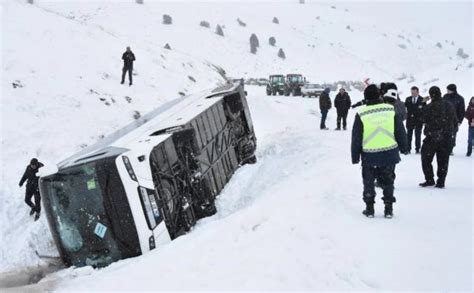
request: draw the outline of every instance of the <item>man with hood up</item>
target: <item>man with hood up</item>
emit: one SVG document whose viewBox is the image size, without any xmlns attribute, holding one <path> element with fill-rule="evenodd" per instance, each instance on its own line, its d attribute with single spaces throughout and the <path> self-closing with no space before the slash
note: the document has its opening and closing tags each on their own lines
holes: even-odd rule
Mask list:
<svg viewBox="0 0 474 293">
<path fill-rule="evenodd" d="M 383 200 L 385 205 L 384 214 L 386 218 L 392 218 L 393 214 L 393 204 L 396 200 L 394 193 L 395 167 L 400 161 L 399 151 L 405 152 L 407 148 L 407 138 L 403 121 L 400 116 L 396 114 L 393 106 L 385 103 L 381 99 L 379 90 L 376 85 L 369 85 L 364 91 L 365 105 L 360 107 L 355 117 L 352 133 L 352 142 L 351 146 L 352 160 L 352 164 L 357 164 L 362 160 L 362 175 L 364 188 L 363 193 L 363 199 L 366 205 L 363 214 L 370 218 L 374 218 L 375 190 L 375 179 L 383 190 Z"/>
<path fill-rule="evenodd" d="M 426 106 L 423 111 L 423 117 L 425 125 L 424 132 L 425 136 L 421 150 L 422 166 L 425 178 L 425 182 L 418 184 L 422 187 L 434 186 L 438 188 L 444 188 L 446 178 L 448 171 L 450 153 L 451 153 L 454 141 L 454 134 L 457 130 L 458 126 L 458 120 L 453 106 L 445 99 L 441 99 L 441 92 L 439 87 L 434 86 L 429 89 L 431 103 Z M 437 173 L 438 179 L 435 184 L 432 162 L 436 154 L 438 168 Z"/>
<path fill-rule="evenodd" d="M 323 130 L 328 130 L 325 123 L 326 121 L 329 110 L 332 108 L 332 103 L 329 95 L 330 91 L 330 88 L 326 88 L 323 92 L 319 98 L 319 102 L 321 114 L 321 118 L 320 129 Z"/>
</svg>

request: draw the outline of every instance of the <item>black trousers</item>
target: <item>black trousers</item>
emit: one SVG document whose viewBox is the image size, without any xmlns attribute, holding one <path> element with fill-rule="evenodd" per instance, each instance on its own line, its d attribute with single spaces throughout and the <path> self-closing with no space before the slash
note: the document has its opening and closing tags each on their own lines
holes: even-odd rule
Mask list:
<svg viewBox="0 0 474 293">
<path fill-rule="evenodd" d="M 337 111 L 337 128 L 341 128 L 341 119 L 342 121 L 343 128 L 346 128 L 347 126 L 347 121 L 348 111 Z"/>
<path fill-rule="evenodd" d="M 435 154 L 437 160 L 438 170 L 437 168 L 438 183 L 444 184 L 448 171 L 449 164 L 450 154 L 452 150 L 452 143 L 448 140 L 443 141 L 439 142 L 435 142 L 427 138 L 424 140 L 423 145 L 421 151 L 422 167 L 426 181 L 434 181 L 434 173 L 432 164 Z"/>
<path fill-rule="evenodd" d="M 407 139 L 409 150 L 410 151 L 412 147 L 412 141 L 413 133 L 415 136 L 415 150 L 418 151 L 420 150 L 421 146 L 421 142 L 422 126 L 418 126 L 414 128 L 407 128 Z"/>
<path fill-rule="evenodd" d="M 395 165 L 389 165 L 391 166 L 372 167 L 362 166 L 362 175 L 364 188 L 363 193 L 363 198 L 364 202 L 369 203 L 374 203 L 376 194 L 375 189 L 375 180 L 377 180 L 378 184 L 383 190 L 383 195 L 382 199 L 385 204 L 391 204 L 397 201 L 394 195 L 395 167 Z"/>
<path fill-rule="evenodd" d="M 133 67 L 123 67 L 122 74 L 122 81 L 120 82 L 124 83 L 126 74 L 128 72 L 129 79 L 129 83 L 132 84 L 132 77 Z"/>
<path fill-rule="evenodd" d="M 25 203 L 32 208 L 35 212 L 40 213 L 41 209 L 41 199 L 40 195 L 39 190 L 36 186 L 36 188 L 28 188 L 27 186 L 25 194 Z M 31 200 L 33 196 L 34 198 L 34 204 Z"/>
</svg>

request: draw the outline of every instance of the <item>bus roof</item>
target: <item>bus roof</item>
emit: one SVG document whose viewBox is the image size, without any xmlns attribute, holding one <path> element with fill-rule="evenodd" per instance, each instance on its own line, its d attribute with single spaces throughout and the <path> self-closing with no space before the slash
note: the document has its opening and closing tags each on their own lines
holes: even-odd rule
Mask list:
<svg viewBox="0 0 474 293">
<path fill-rule="evenodd" d="M 127 151 L 131 145 L 136 145 L 136 143 L 144 139 L 151 140 L 156 145 L 170 136 L 165 132 L 161 135 L 151 135 L 158 131 L 169 128 L 176 127 L 186 124 L 196 116 L 219 101 L 221 99 L 210 99 L 214 97 L 222 97 L 226 94 L 238 91 L 239 83 L 233 83 L 211 90 L 207 90 L 194 94 L 172 100 L 107 136 L 103 139 L 60 162 L 58 168 L 64 168 L 83 163 L 87 161 L 108 157 L 122 153 Z"/>
</svg>

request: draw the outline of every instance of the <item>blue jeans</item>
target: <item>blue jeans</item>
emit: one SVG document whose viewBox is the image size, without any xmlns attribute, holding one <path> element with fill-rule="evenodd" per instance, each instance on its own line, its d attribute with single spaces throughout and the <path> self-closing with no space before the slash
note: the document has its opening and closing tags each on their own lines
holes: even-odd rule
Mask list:
<svg viewBox="0 0 474 293">
<path fill-rule="evenodd" d="M 467 154 L 470 155 L 472 154 L 473 143 L 474 137 L 474 127 L 469 127 L 468 132 L 468 147 Z"/>
<path fill-rule="evenodd" d="M 325 123 L 327 118 L 327 115 L 329 110 L 321 110 L 321 120 L 320 127 L 321 129 L 325 129 L 326 127 Z"/>
</svg>

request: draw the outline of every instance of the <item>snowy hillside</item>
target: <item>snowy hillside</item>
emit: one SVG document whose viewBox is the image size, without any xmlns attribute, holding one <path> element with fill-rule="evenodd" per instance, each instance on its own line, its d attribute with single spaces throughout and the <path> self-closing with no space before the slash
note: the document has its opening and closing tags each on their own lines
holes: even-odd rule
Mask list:
<svg viewBox="0 0 474 293">
<path fill-rule="evenodd" d="M 1 176 L 0 197 L 0 273 L 46 263 L 38 255 L 57 256 L 44 216 L 34 224 L 23 201 L 24 190 L 18 188 L 18 182 L 29 159 L 34 156 L 50 166 L 164 103 L 182 95 L 214 87 L 226 81 L 219 68 L 223 68 L 230 78 L 265 77 L 273 73 L 301 72 L 312 82 L 370 79 L 375 82 L 393 80 L 399 85 L 401 95 L 407 95 L 410 86 L 417 85 L 424 96 L 430 85 L 437 84 L 444 90 L 447 83 L 456 83 L 460 92 L 466 99 L 473 94 L 472 28 L 462 19 L 472 19 L 472 3 L 424 5 L 391 4 L 390 8 L 372 3 L 324 3 L 307 1 L 303 6 L 294 1 L 268 2 L 146 2 L 141 6 L 133 2 L 37 1 L 31 5 L 18 0 L 9 0 L 1 2 L 2 18 Z M 119 289 L 151 289 L 152 273 L 158 274 L 164 289 L 216 289 L 464 289 L 472 287 L 472 163 L 461 156 L 465 148 L 465 128 L 459 135 L 459 144 L 448 178 L 449 191 L 420 190 L 415 187 L 422 176 L 419 156 L 408 156 L 400 166 L 396 185 L 400 194 L 392 223 L 377 218 L 373 224 L 361 217 L 361 184 L 359 168 L 349 164 L 349 133 L 320 133 L 316 130 L 319 117 L 317 100 L 297 100 L 263 97 L 264 89 L 250 87 L 249 100 L 258 138 L 258 164 L 240 169 L 219 199 L 218 215 L 200 222 L 191 233 L 143 258 L 122 261 L 98 272 L 87 268 L 63 270 L 39 285 L 48 288 L 75 288 L 118 289 L 117 279 L 128 277 L 136 280 Z M 133 87 L 120 85 L 121 55 L 128 44 L 137 56 Z M 253 32 L 260 39 L 257 55 L 249 54 L 249 37 Z M 440 24 L 448 7 L 456 17 L 451 21 Z M 162 23 L 163 14 L 171 15 L 173 21 L 168 26 Z M 352 91 L 353 102 L 362 99 L 361 93 Z M 278 48 L 284 49 L 287 59 L 277 57 Z M 215 34 L 216 24 L 223 28 L 224 36 Z M 276 47 L 267 44 L 270 36 L 276 37 Z M 470 57 L 464 58 L 456 55 L 460 48 Z M 210 22 L 210 29 L 199 25 L 201 21 Z M 197 247 L 203 247 L 199 254 L 193 253 Z M 70 282 L 77 275 L 87 275 Z M 271 22 L 276 16 L 280 24 Z M 169 43 L 171 50 L 163 49 Z"/>
</svg>

